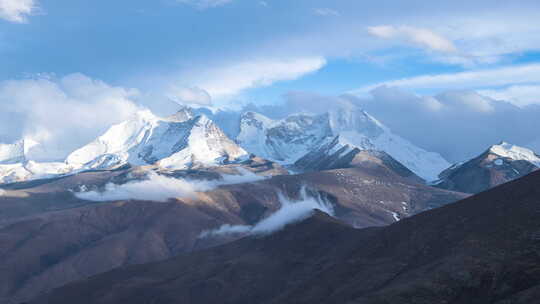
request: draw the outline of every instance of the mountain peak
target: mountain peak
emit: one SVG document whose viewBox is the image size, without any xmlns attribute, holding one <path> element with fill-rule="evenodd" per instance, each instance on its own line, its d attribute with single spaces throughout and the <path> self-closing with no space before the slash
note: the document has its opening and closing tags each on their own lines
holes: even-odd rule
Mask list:
<svg viewBox="0 0 540 304">
<path fill-rule="evenodd" d="M 167 120 L 175 122 L 183 122 L 194 118 L 195 116 L 194 112 L 193 111 L 190 107 L 185 106 L 181 108 L 180 108 L 176 113 L 165 118 Z"/>
<path fill-rule="evenodd" d="M 125 164 L 140 165 L 158 164 L 168 168 L 181 169 L 188 168 L 197 164 L 208 165 L 216 165 L 224 161 L 231 161 L 243 158 L 247 153 L 226 136 L 206 115 L 199 115 L 193 118 L 190 109 L 183 109 L 174 115 L 164 118 L 158 117 L 148 110 L 139 111 L 133 118 L 113 126 L 106 132 L 91 143 L 79 149 L 68 156 L 67 163 L 92 169 L 109 168 Z"/>
<path fill-rule="evenodd" d="M 492 146 L 486 151 L 480 155 L 470 160 L 455 165 L 445 170 L 439 175 L 440 179 L 436 186 L 445 189 L 471 193 L 477 193 L 488 189 L 500 184 L 505 183 L 528 174 L 540 168 L 540 157 L 530 150 L 525 148 L 508 143 L 504 141 Z"/>
<path fill-rule="evenodd" d="M 503 141 L 496 145 L 491 146 L 488 151 L 489 153 L 497 155 L 504 158 L 508 158 L 514 160 L 523 160 L 528 161 L 540 167 L 540 157 L 536 153 L 529 149 L 515 145 Z"/>
</svg>

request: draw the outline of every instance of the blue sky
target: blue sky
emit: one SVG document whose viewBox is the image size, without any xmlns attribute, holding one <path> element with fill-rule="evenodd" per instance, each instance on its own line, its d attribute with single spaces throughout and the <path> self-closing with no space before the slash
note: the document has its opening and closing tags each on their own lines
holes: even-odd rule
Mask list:
<svg viewBox="0 0 540 304">
<path fill-rule="evenodd" d="M 308 58 L 324 58 L 325 64 L 300 66 L 291 76 L 285 72 L 269 75 L 255 69 L 247 69 L 247 83 L 226 94 L 216 93 L 213 99 L 219 103 L 240 97 L 257 102 L 274 102 L 283 93 L 290 89 L 314 90 L 324 94 L 338 94 L 376 83 L 428 74 L 448 73 L 538 61 L 537 19 L 540 9 L 534 1 L 522 1 L 518 4 L 505 4 L 501 1 L 477 1 L 473 4 L 456 0 L 451 4 L 430 4 L 425 1 L 379 1 L 371 5 L 362 1 L 212 0 L 105 1 L 19 0 L 34 6 L 30 14 L 22 13 L 23 22 L 4 19 L 0 25 L 2 79 L 17 79 L 50 73 L 59 77 L 73 73 L 80 73 L 110 84 L 149 91 L 160 91 L 171 85 L 190 87 L 207 85 L 212 92 L 217 81 L 201 81 L 232 66 L 251 62 L 255 64 L 281 62 L 294 65 L 296 61 Z M 374 34 L 370 29 L 385 26 L 394 34 Z M 437 47 L 437 39 L 448 42 L 454 50 Z M 16 0 L 1 0 L 7 3 Z"/>
<path fill-rule="evenodd" d="M 372 99 L 372 90 L 381 86 L 395 87 L 419 96 L 433 96 L 449 90 L 473 90 L 485 97 L 504 101 L 522 108 L 540 101 L 540 51 L 540 4 L 536 1 L 454 1 L 446 3 L 418 0 L 407 1 L 389 0 L 372 1 L 334 0 L 154 0 L 79 1 L 75 0 L 0 0 L 0 102 L 4 108 L 0 116 L 17 118 L 12 127 L 0 129 L 0 141 L 10 141 L 22 136 L 32 136 L 42 142 L 60 136 L 45 118 L 35 112 L 38 106 L 69 108 L 72 113 L 85 110 L 91 104 L 96 115 L 104 117 L 98 123 L 75 126 L 82 129 L 103 129 L 105 125 L 123 118 L 140 105 L 162 112 L 173 111 L 176 106 L 174 102 L 235 107 L 246 103 L 275 104 L 286 102 L 287 92 L 299 91 L 328 96 L 349 94 Z M 111 106 L 121 112 L 109 115 Z"/>
</svg>

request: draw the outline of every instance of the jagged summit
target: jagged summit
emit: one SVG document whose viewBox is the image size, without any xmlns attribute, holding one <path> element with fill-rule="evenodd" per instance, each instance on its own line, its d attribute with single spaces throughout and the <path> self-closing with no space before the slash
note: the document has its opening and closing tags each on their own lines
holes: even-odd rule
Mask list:
<svg viewBox="0 0 540 304">
<path fill-rule="evenodd" d="M 231 140 L 209 119 L 203 115 L 194 116 L 186 108 L 171 116 L 164 118 L 159 117 L 147 110 L 136 113 L 131 119 L 113 126 L 106 132 L 91 143 L 77 150 L 68 156 L 66 162 L 78 166 L 85 166 L 89 168 L 100 169 L 128 163 L 134 165 L 158 164 L 166 168 L 183 169 L 199 165 L 217 165 L 222 163 L 246 158 L 248 154 Z"/>
<path fill-rule="evenodd" d="M 192 119 L 196 116 L 193 111 L 190 107 L 185 106 L 181 108 L 176 112 L 176 113 L 165 118 L 163 119 L 173 122 L 184 122 L 188 120 Z"/>
<path fill-rule="evenodd" d="M 9 145 L 0 145 L 0 183 L 7 183 L 72 174 L 91 169 L 112 169 L 127 164 L 139 166 L 146 165 L 157 165 L 167 169 L 185 169 L 203 166 L 214 166 L 248 159 L 249 154 L 230 139 L 224 133 L 214 122 L 204 115 L 196 115 L 188 108 L 183 108 L 175 114 L 164 118 L 156 116 L 150 110 L 143 110 L 136 113 L 128 120 L 112 126 L 102 135 L 90 143 L 71 153 L 64 162 L 38 162 L 27 159 L 26 154 L 36 143 L 29 141 L 22 141 Z"/>
<path fill-rule="evenodd" d="M 313 153 L 318 151 L 323 153 L 355 149 L 384 151 L 419 176 L 428 181 L 434 180 L 441 171 L 448 167 L 449 163 L 436 153 L 426 151 L 414 145 L 408 141 L 392 133 L 388 128 L 357 106 L 350 104 L 339 105 L 324 114 L 295 114 L 280 120 L 273 120 L 258 113 L 252 112 L 246 112 L 241 116 L 240 133 L 236 140 L 243 148 L 252 153 L 276 161 L 286 164 L 293 164 L 309 154 L 314 157 Z M 339 136 L 338 142 L 334 142 L 335 136 Z M 315 158 L 322 159 L 325 157 L 321 155 Z"/>
<path fill-rule="evenodd" d="M 246 150 L 256 155 L 279 162 L 292 164 L 298 159 L 305 155 L 311 150 L 323 144 L 324 140 L 332 136 L 332 133 L 327 115 L 314 115 L 298 114 L 292 115 L 280 120 L 273 120 L 260 114 L 253 112 L 248 112 L 241 115 L 240 132 L 237 138 L 237 142 Z"/>
</svg>

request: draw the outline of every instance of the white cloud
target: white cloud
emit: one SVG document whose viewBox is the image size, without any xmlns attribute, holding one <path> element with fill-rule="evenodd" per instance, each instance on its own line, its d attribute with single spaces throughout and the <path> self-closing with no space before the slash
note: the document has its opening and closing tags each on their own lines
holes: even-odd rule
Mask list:
<svg viewBox="0 0 540 304">
<path fill-rule="evenodd" d="M 315 15 L 324 16 L 334 16 L 336 17 L 341 15 L 338 11 L 333 9 L 327 8 L 316 8 L 312 10 Z"/>
<path fill-rule="evenodd" d="M 332 205 L 319 196 L 315 197 L 310 196 L 306 193 L 306 189 L 302 187 L 300 195 L 300 200 L 296 201 L 290 199 L 280 194 L 279 199 L 282 207 L 266 218 L 262 220 L 253 226 L 243 225 L 238 225 L 234 226 L 228 225 L 224 225 L 217 229 L 201 233 L 201 237 L 216 236 L 216 235 L 246 233 L 253 235 L 263 235 L 272 233 L 280 230 L 288 225 L 302 220 L 310 216 L 315 209 L 320 210 L 330 215 L 334 216 L 334 210 Z"/>
<path fill-rule="evenodd" d="M 197 191 L 206 191 L 212 189 L 213 185 L 209 182 L 203 181 L 188 181 L 159 175 L 155 173 L 150 173 L 147 180 L 131 182 L 122 185 L 118 185 L 111 183 L 107 184 L 104 191 L 92 191 L 76 193 L 76 196 L 81 199 L 93 201 L 112 201 L 136 199 L 137 200 L 146 200 L 164 202 L 170 198 L 181 197 L 193 197 Z"/>
<path fill-rule="evenodd" d="M 228 65 L 215 67 L 202 71 L 189 71 L 183 78 L 191 81 L 193 85 L 205 90 L 215 99 L 232 97 L 246 89 L 268 86 L 278 81 L 293 80 L 297 79 L 307 74 L 318 70 L 326 64 L 326 60 L 321 57 L 301 57 L 303 58 L 283 59 L 265 59 L 244 61 Z"/>
<path fill-rule="evenodd" d="M 5 81 L 0 83 L 0 104 L 2 104 L 0 134 L 0 142 L 9 142 L 25 137 L 41 143 L 46 153 L 41 160 L 60 160 L 71 151 L 90 141 L 112 124 L 127 118 L 140 108 L 131 99 L 137 96 L 138 91 L 117 87 L 113 87 L 101 81 L 92 79 L 81 74 L 72 74 L 58 79 L 43 78 Z"/>
<path fill-rule="evenodd" d="M 211 190 L 221 185 L 252 182 L 264 179 L 265 177 L 257 175 L 245 169 L 239 168 L 239 175 L 222 175 L 222 179 L 210 181 L 204 180 L 192 180 L 169 177 L 152 172 L 147 175 L 145 180 L 139 180 L 120 185 L 110 183 L 106 185 L 104 191 L 93 191 L 77 192 L 76 196 L 81 199 L 93 201 L 143 200 L 147 200 L 161 202 L 165 202 L 172 198 L 195 197 L 196 193 Z"/>
<path fill-rule="evenodd" d="M 361 94 L 383 85 L 415 89 L 475 89 L 486 88 L 516 84 L 540 83 L 540 64 L 529 64 L 527 65 L 509 66 L 490 69 L 484 69 L 473 71 L 469 71 L 454 73 L 429 75 L 425 75 L 383 82 L 363 87 L 349 92 L 355 94 Z"/>
<path fill-rule="evenodd" d="M 175 0 L 179 3 L 188 4 L 196 7 L 200 9 L 204 9 L 216 7 L 220 6 L 225 5 L 233 1 L 234 0 Z"/>
<path fill-rule="evenodd" d="M 210 95 L 204 90 L 197 87 L 187 87 L 172 85 L 169 89 L 167 94 L 166 94 L 168 98 L 179 104 L 192 104 L 197 105 L 212 106 L 212 99 Z"/>
<path fill-rule="evenodd" d="M 499 100 L 503 100 L 508 101 L 516 105 L 521 107 L 532 104 L 540 104 L 540 84 L 535 85 L 515 85 L 507 87 L 494 89 L 480 90 L 479 93 L 486 96 Z"/>
<path fill-rule="evenodd" d="M 380 38 L 402 40 L 408 43 L 412 43 L 419 46 L 432 50 L 448 53 L 456 53 L 457 49 L 453 42 L 446 38 L 430 30 L 422 28 L 407 26 L 400 26 L 383 25 L 379 26 L 367 27 L 370 34 Z"/>
<path fill-rule="evenodd" d="M 261 6 L 268 7 L 269 6 L 267 2 L 265 1 L 259 1 L 259 3 Z"/>
<path fill-rule="evenodd" d="M 31 0 L 0 0 L 0 18 L 4 19 L 11 22 L 20 23 L 25 23 L 27 20 L 27 16 L 31 15 L 37 8 L 37 1 Z"/>
<path fill-rule="evenodd" d="M 386 125 L 394 132 L 423 148 L 430 151 L 436 151 L 452 162 L 462 161 L 478 155 L 484 151 L 490 146 L 504 140 L 519 145 L 526 145 L 539 137 L 540 123 L 540 106 L 527 106 L 519 107 L 509 102 L 493 99 L 482 95 L 470 90 L 452 90 L 443 92 L 433 96 L 418 95 L 411 92 L 394 87 L 382 86 L 371 91 L 371 98 L 360 98 L 349 96 L 343 96 L 359 105 Z"/>
<path fill-rule="evenodd" d="M 472 91 L 448 91 L 431 98 L 437 101 L 440 107 L 434 111 L 440 111 L 445 110 L 445 106 L 450 106 L 467 111 L 486 113 L 494 111 L 493 101 Z M 431 107 L 432 111 L 435 108 Z"/>
</svg>

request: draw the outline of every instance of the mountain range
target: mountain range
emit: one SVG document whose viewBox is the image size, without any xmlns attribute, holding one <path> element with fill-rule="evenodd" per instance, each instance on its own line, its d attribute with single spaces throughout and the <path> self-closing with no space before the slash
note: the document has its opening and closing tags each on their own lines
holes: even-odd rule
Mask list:
<svg viewBox="0 0 540 304">
<path fill-rule="evenodd" d="M 302 303 L 322 301 L 326 303 L 447 303 L 452 296 L 477 294 L 503 300 L 509 297 L 528 299 L 527 284 L 513 281 L 518 275 L 498 272 L 502 266 L 521 272 L 521 266 L 485 254 L 500 246 L 506 250 L 501 254 L 533 263 L 526 255 L 512 249 L 533 248 L 528 239 L 517 245 L 508 242 L 519 233 L 536 233 L 523 212 L 538 195 L 530 186 L 537 180 L 540 158 L 533 151 L 504 142 L 493 146 L 469 161 L 451 165 L 438 154 L 426 151 L 400 137 L 356 105 L 341 104 L 323 114 L 298 113 L 277 119 L 252 111 L 236 113 L 184 107 L 172 116 L 159 117 L 146 109 L 113 126 L 90 143 L 69 154 L 64 161 L 40 162 L 34 160 L 43 147 L 29 140 L 0 145 L 0 303 L 17 304 L 35 299 L 35 303 L 121 303 L 177 303 L 180 299 L 187 303 Z M 524 220 L 523 225 L 493 241 L 488 235 L 513 227 L 500 217 L 511 201 L 523 204 L 511 212 L 513 220 Z M 484 272 L 482 262 L 463 257 L 486 257 L 493 272 Z M 509 290 L 506 295 L 482 285 L 498 284 Z M 91 277 L 96 275 L 112 287 L 107 290 Z M 509 193 L 491 206 L 488 202 L 502 193 Z M 536 273 L 533 267 L 530 284 L 536 284 Z M 366 287 L 358 288 L 359 282 L 366 282 Z M 447 269 L 460 269 L 455 275 Z M 440 290 L 441 297 L 430 290 Z M 487 221 L 495 221 L 489 229 Z"/>
<path fill-rule="evenodd" d="M 157 164 L 165 168 L 188 168 L 213 165 L 244 160 L 251 154 L 276 162 L 295 170 L 294 163 L 315 150 L 328 154 L 340 150 L 371 150 L 384 152 L 427 181 L 436 180 L 437 174 L 450 165 L 438 154 L 421 149 L 404 139 L 394 134 L 390 130 L 368 114 L 355 106 L 349 105 L 348 108 L 340 108 L 322 115 L 302 114 L 295 114 L 279 120 L 273 120 L 255 112 L 246 112 L 238 115 L 238 134 L 223 131 L 219 124 L 212 121 L 213 113 L 199 109 L 182 108 L 177 114 L 167 117 L 161 118 L 146 110 L 138 112 L 130 119 L 113 126 L 97 139 L 73 152 L 62 162 L 43 163 L 34 161 L 27 156 L 26 141 L 0 146 L 0 182 L 7 183 L 71 174 L 92 169 L 111 169 L 125 164 L 138 165 Z M 230 129 L 230 122 L 220 119 L 223 129 Z M 324 148 L 331 144 L 331 148 L 323 152 Z"/>
</svg>

